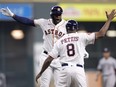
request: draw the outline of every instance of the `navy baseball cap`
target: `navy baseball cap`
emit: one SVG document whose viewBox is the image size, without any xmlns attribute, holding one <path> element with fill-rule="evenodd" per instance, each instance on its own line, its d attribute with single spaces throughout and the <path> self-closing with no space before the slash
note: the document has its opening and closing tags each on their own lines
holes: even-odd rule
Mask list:
<svg viewBox="0 0 116 87">
<path fill-rule="evenodd" d="M 109 52 L 111 51 L 107 48 L 105 48 L 104 47 L 103 52 Z"/>
<path fill-rule="evenodd" d="M 59 6 L 54 6 L 51 8 L 50 15 L 61 15 L 63 13 L 63 9 Z"/>
<path fill-rule="evenodd" d="M 74 20 L 69 20 L 66 25 L 66 29 L 72 31 L 79 29 L 78 28 L 78 22 Z"/>
</svg>

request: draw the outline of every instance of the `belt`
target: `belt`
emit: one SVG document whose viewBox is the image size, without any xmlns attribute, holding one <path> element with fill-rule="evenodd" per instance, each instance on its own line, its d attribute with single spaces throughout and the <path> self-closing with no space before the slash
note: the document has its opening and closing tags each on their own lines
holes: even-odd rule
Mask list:
<svg viewBox="0 0 116 87">
<path fill-rule="evenodd" d="M 43 53 L 47 54 L 48 56 L 48 52 L 44 50 Z M 57 56 L 60 57 L 60 55 Z"/>
<path fill-rule="evenodd" d="M 103 77 L 106 77 L 111 75 L 113 74 L 109 74 L 107 75 L 103 75 Z"/>
<path fill-rule="evenodd" d="M 67 63 L 63 63 L 62 66 L 69 66 L 69 64 Z M 78 64 L 76 64 L 76 66 L 80 67 L 84 67 L 82 65 Z"/>
<path fill-rule="evenodd" d="M 43 51 L 43 53 L 48 54 L 48 52 L 47 51 Z"/>
</svg>

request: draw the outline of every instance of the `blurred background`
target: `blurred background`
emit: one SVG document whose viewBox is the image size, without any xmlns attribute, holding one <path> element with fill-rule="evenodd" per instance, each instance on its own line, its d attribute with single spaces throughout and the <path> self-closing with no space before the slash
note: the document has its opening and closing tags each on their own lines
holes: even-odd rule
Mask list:
<svg viewBox="0 0 116 87">
<path fill-rule="evenodd" d="M 42 35 L 43 35 L 42 31 L 40 27 L 31 27 L 23 25 L 13 20 L 12 18 L 6 17 L 1 14 L 0 15 L 0 87 L 34 87 L 38 86 L 39 87 L 35 82 L 35 76 L 38 72 L 38 65 L 37 61 L 40 53 L 41 53 L 42 49 L 42 41 L 43 43 Z M 49 12 L 52 6 L 56 5 L 60 5 L 63 9 L 64 11 L 63 18 L 67 20 L 69 19 L 73 19 L 78 21 L 79 23 L 79 27 L 82 32 L 94 32 L 99 30 L 102 26 L 106 20 L 105 11 L 111 11 L 111 9 L 116 8 L 116 0 L 14 0 L 0 0 L 0 8 L 5 7 L 9 7 L 15 14 L 33 19 L 40 18 L 48 18 L 50 17 Z M 101 80 L 100 78 L 98 82 L 95 82 L 95 77 L 97 65 L 99 60 L 102 56 L 102 51 L 104 47 L 108 47 L 111 51 L 111 55 L 116 58 L 116 21 L 114 20 L 111 24 L 109 30 L 104 38 L 100 38 L 102 39 L 95 41 L 97 42 L 93 45 L 89 45 L 86 50 L 88 51 L 90 57 L 86 59 L 85 60 L 85 68 L 87 76 L 88 82 L 88 86 L 91 87 L 102 87 L 101 84 Z M 50 87 L 53 87 L 52 83 Z"/>
</svg>

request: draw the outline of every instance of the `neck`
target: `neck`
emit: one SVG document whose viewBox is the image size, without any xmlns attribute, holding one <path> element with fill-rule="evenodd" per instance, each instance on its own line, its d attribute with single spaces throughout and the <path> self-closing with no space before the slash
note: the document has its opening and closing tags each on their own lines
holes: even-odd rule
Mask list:
<svg viewBox="0 0 116 87">
<path fill-rule="evenodd" d="M 72 33 L 76 33 L 76 29 L 75 31 L 66 31 L 69 33 L 67 34 Z"/>
<path fill-rule="evenodd" d="M 56 25 L 62 21 L 62 19 L 58 20 L 60 21 L 52 20 L 52 22 Z"/>
<path fill-rule="evenodd" d="M 106 61 L 109 57 L 105 57 Z"/>
</svg>

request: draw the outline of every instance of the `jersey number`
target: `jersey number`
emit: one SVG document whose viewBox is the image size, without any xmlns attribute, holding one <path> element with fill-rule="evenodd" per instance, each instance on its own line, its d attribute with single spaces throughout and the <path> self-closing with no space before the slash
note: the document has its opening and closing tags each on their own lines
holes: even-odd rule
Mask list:
<svg viewBox="0 0 116 87">
<path fill-rule="evenodd" d="M 67 55 L 70 56 L 74 56 L 75 55 L 74 44 L 68 44 L 67 47 Z"/>
</svg>

